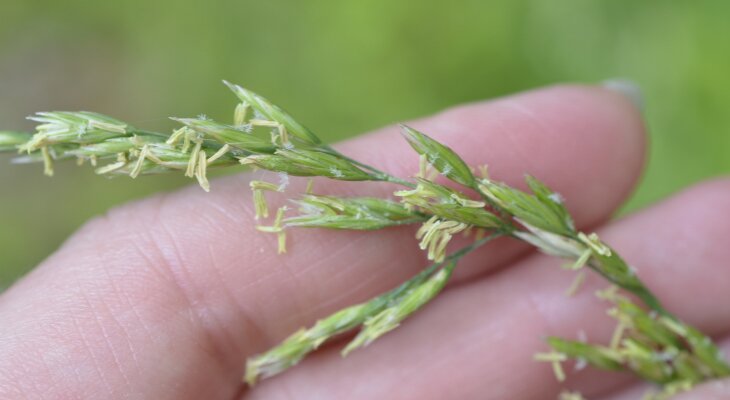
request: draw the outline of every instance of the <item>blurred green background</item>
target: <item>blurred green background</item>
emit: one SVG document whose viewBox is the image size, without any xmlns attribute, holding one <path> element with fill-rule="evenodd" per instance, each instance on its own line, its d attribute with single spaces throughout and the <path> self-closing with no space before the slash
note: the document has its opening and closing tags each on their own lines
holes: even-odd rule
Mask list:
<svg viewBox="0 0 730 400">
<path fill-rule="evenodd" d="M 266 95 L 292 112 L 301 121 L 332 142 L 387 123 L 428 114 L 457 103 L 482 99 L 561 81 L 595 82 L 614 77 L 627 77 L 640 84 L 645 93 L 652 143 L 650 163 L 644 182 L 626 209 L 641 207 L 691 183 L 730 170 L 730 23 L 730 1 L 605 1 L 563 0 L 446 2 L 431 0 L 397 2 L 390 0 L 348 1 L 212 1 L 195 3 L 166 0 L 84 1 L 3 1 L 0 7 L 0 126 L 6 129 L 32 129 L 24 117 L 38 110 L 87 109 L 114 115 L 137 126 L 166 131 L 174 126 L 165 116 L 193 116 L 204 113 L 214 118 L 229 118 L 235 100 L 219 80 L 229 79 Z M 59 165 L 55 179 L 43 178 L 40 166 L 11 166 L 9 156 L 0 156 L 0 287 L 6 286 L 50 253 L 85 220 L 125 201 L 190 182 L 168 176 L 110 180 L 96 177 L 90 169 Z"/>
</svg>

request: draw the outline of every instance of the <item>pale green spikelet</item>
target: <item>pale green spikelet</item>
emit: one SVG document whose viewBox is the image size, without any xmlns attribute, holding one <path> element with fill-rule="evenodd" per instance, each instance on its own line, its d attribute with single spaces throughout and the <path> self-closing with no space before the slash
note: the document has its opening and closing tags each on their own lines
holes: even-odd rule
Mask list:
<svg viewBox="0 0 730 400">
<path fill-rule="evenodd" d="M 205 143 L 198 133 L 186 128 L 176 131 L 169 136 L 158 133 L 138 130 L 125 123 L 110 117 L 90 112 L 42 112 L 29 118 L 41 124 L 37 128 L 38 132 L 23 143 L 18 144 L 14 141 L 13 146 L 28 154 L 16 158 L 15 162 L 44 162 L 44 173 L 50 176 L 53 172 L 53 161 L 75 157 L 79 165 L 83 165 L 85 160 L 89 160 L 92 166 L 96 167 L 98 162 L 112 161 L 96 169 L 97 174 L 125 174 L 135 178 L 141 175 L 162 173 L 173 171 L 185 171 L 187 176 L 196 178 L 201 186 L 208 191 L 207 170 L 209 166 L 230 166 L 238 164 L 238 159 L 230 152 L 230 147 L 225 144 L 213 143 Z M 183 148 L 176 147 L 180 139 L 185 141 Z M 189 143 L 194 143 L 193 151 L 188 155 Z M 8 142 L 9 135 L 3 135 Z M 16 140 L 19 135 L 12 135 Z"/>
<path fill-rule="evenodd" d="M 527 222 L 517 219 L 527 230 L 514 232 L 515 236 L 531 244 L 543 252 L 547 254 L 559 257 L 577 260 L 584 256 L 586 250 L 586 246 L 582 244 L 577 240 L 541 229 L 532 225 Z"/>
<path fill-rule="evenodd" d="M 387 200 L 367 197 L 353 198 L 343 198 L 331 196 L 311 195 L 306 195 L 294 202 L 299 205 L 301 214 L 297 216 L 285 219 L 285 226 L 361 230 L 372 230 L 424 221 L 424 216 L 407 208 L 401 204 Z"/>
<path fill-rule="evenodd" d="M 285 150 L 281 149 L 272 154 L 256 154 L 241 159 L 242 164 L 255 166 L 264 169 L 277 172 L 283 172 L 295 176 L 320 176 L 338 180 L 357 181 L 372 180 L 373 177 L 350 162 L 336 155 L 317 150 L 297 149 Z"/>
<path fill-rule="evenodd" d="M 562 198 L 556 193 L 552 192 L 544 185 L 532 177 L 526 176 L 527 183 L 533 191 L 531 195 L 503 184 L 484 179 L 478 184 L 479 191 L 501 209 L 523 222 L 544 231 L 563 236 L 571 236 L 576 233 L 573 221 L 563 204 Z"/>
<path fill-rule="evenodd" d="M 363 328 L 355 338 L 343 349 L 342 354 L 345 355 L 358 348 L 366 346 L 384 334 L 398 327 L 401 322 L 435 297 L 443 288 L 446 284 L 455 266 L 455 262 L 451 262 L 444 267 L 427 280 L 401 296 L 396 302 L 372 317 L 365 321 Z"/>
<path fill-rule="evenodd" d="M 564 204 L 564 198 L 558 193 L 552 190 L 543 183 L 531 175 L 525 175 L 525 181 L 535 197 L 539 199 L 542 205 L 551 209 L 552 212 L 560 221 L 561 219 L 569 231 L 575 231 L 575 226 L 573 220 Z"/>
<path fill-rule="evenodd" d="M 24 151 L 31 152 L 47 146 L 62 143 L 73 143 L 77 144 L 94 143 L 115 137 L 124 136 L 128 131 L 128 125 L 110 117 L 94 113 L 81 111 L 83 112 L 40 112 L 27 118 L 41 124 L 36 127 L 37 133 L 20 148 Z"/>
<path fill-rule="evenodd" d="M 295 120 L 287 113 L 280 108 L 261 96 L 237 85 L 224 81 L 224 82 L 242 102 L 249 105 L 265 119 L 276 122 L 284 126 L 288 132 L 302 142 L 307 144 L 314 145 L 320 144 L 321 140 L 311 131 Z"/>
<path fill-rule="evenodd" d="M 448 147 L 432 139 L 426 135 L 408 126 L 401 125 L 403 135 L 416 152 L 423 156 L 431 165 L 446 177 L 456 182 L 468 187 L 473 187 L 476 181 L 470 169 L 464 161 L 452 150 Z"/>
<path fill-rule="evenodd" d="M 255 384 L 259 379 L 275 375 L 297 364 L 309 353 L 317 349 L 322 343 L 336 335 L 353 329 L 382 314 L 384 310 L 391 308 L 399 310 L 395 315 L 399 322 L 434 297 L 443 286 L 454 266 L 454 261 L 492 239 L 486 237 L 482 242 L 463 249 L 451 256 L 450 264 L 444 267 L 441 263 L 433 264 L 398 287 L 363 303 L 348 307 L 318 321 L 310 329 L 301 329 L 278 345 L 264 353 L 248 358 L 244 380 L 251 385 Z M 345 354 L 354 348 L 348 348 Z"/>
<path fill-rule="evenodd" d="M 382 308 L 385 303 L 382 299 L 377 298 L 371 301 L 346 308 L 316 322 L 314 326 L 309 329 L 301 329 L 290 336 L 280 344 L 264 353 L 252 357 L 247 360 L 244 380 L 252 387 L 260 379 L 266 378 L 282 372 L 298 363 L 309 353 L 317 349 L 320 345 L 333 336 L 352 329 L 363 323 L 368 316 Z"/>
<path fill-rule="evenodd" d="M 590 345 L 579 340 L 570 340 L 554 337 L 550 337 L 546 339 L 551 348 L 556 352 L 564 355 L 569 358 L 584 360 L 590 364 L 606 370 L 618 370 L 622 368 L 623 359 L 620 353 L 614 349 L 603 347 Z"/>
</svg>

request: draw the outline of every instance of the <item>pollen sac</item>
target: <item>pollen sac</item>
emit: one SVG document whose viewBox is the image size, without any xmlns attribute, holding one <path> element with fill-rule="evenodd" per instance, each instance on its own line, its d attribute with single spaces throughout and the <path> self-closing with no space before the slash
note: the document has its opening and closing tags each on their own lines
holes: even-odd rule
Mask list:
<svg viewBox="0 0 730 400">
<path fill-rule="evenodd" d="M 375 230 L 391 226 L 402 225 L 422 221 L 423 217 L 399 203 L 377 198 L 341 198 L 330 196 L 307 195 L 297 201 L 303 214 L 285 220 L 286 226 L 363 230 Z"/>
<path fill-rule="evenodd" d="M 260 137 L 252 134 L 245 129 L 218 123 L 207 119 L 189 118 L 174 118 L 172 119 L 185 125 L 201 135 L 209 137 L 220 143 L 225 144 L 237 149 L 255 153 L 273 153 L 276 149 L 269 139 Z"/>
<path fill-rule="evenodd" d="M 415 151 L 424 156 L 427 162 L 449 179 L 468 187 L 473 187 L 476 181 L 468 165 L 452 150 L 448 147 L 436 141 L 424 134 L 410 127 L 403 125 L 402 130 L 403 135 Z"/>
<path fill-rule="evenodd" d="M 320 176 L 338 180 L 355 181 L 371 180 L 371 176 L 348 161 L 336 155 L 317 150 L 295 149 L 286 150 L 281 149 L 272 154 L 262 154 L 249 156 L 241 160 L 242 164 L 255 166 L 267 170 L 286 173 L 295 176 Z"/>
<path fill-rule="evenodd" d="M 427 250 L 427 256 L 429 260 L 440 262 L 444 260 L 446 256 L 446 247 L 456 233 L 462 232 L 470 227 L 466 224 L 451 220 L 441 220 L 438 216 L 433 216 L 428 221 L 423 224 L 416 234 L 416 239 L 420 240 L 419 247 L 423 250 Z"/>
</svg>

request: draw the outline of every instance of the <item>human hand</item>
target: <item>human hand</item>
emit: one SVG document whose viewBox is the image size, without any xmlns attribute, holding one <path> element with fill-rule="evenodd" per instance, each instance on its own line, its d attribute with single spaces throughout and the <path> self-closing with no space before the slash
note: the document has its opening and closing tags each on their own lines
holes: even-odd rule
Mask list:
<svg viewBox="0 0 730 400">
<path fill-rule="evenodd" d="M 547 365 L 533 362 L 532 354 L 547 348 L 540 338 L 550 334 L 574 338 L 581 329 L 594 342 L 608 342 L 614 324 L 592 292 L 606 284 L 590 277 L 581 293 L 570 299 L 563 295 L 573 276 L 556 268 L 560 261 L 537 254 L 519 243 L 499 240 L 462 260 L 448 289 L 421 312 L 371 346 L 341 359 L 337 349 L 326 346 L 294 369 L 248 390 L 241 383 L 245 358 L 271 347 L 292 331 L 334 311 L 394 287 L 426 265 L 408 227 L 371 232 L 292 231 L 291 254 L 276 256 L 274 238 L 255 231 L 246 175 L 217 180 L 210 195 L 193 187 L 124 206 L 88 223 L 43 264 L 0 296 L 0 398 L 226 398 L 419 398 L 554 399 L 561 389 Z M 638 270 L 640 276 L 672 312 L 706 332 L 720 337 L 730 332 L 730 312 L 721 307 L 730 279 L 722 270 L 730 249 L 718 243 L 730 233 L 730 225 L 718 218 L 730 205 L 730 183 L 721 180 L 702 184 L 649 209 L 615 222 L 605 222 L 634 186 L 643 163 L 644 139 L 640 113 L 626 97 L 600 87 L 563 86 L 544 89 L 486 103 L 463 106 L 411 124 L 455 149 L 470 165 L 489 163 L 492 176 L 518 187 L 524 173 L 533 173 L 563 195 L 579 226 L 596 230 Z M 393 127 L 339 145 L 345 154 L 403 176 L 417 170 L 418 159 Z M 585 370 L 570 373 L 566 386 L 592 398 L 637 398 L 644 389 L 624 375 Z M 393 186 L 318 182 L 318 192 L 389 193 Z M 712 383 L 705 390 L 722 390 Z"/>
</svg>

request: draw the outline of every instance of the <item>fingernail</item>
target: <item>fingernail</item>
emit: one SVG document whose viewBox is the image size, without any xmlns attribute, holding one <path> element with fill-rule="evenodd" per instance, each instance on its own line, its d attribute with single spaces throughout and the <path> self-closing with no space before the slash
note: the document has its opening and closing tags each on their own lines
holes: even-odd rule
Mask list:
<svg viewBox="0 0 730 400">
<path fill-rule="evenodd" d="M 643 112 L 645 106 L 644 97 L 640 88 L 636 83 L 630 80 L 621 78 L 616 78 L 603 81 L 601 84 L 604 88 L 611 90 L 624 96 L 632 102 L 638 110 Z"/>
</svg>

